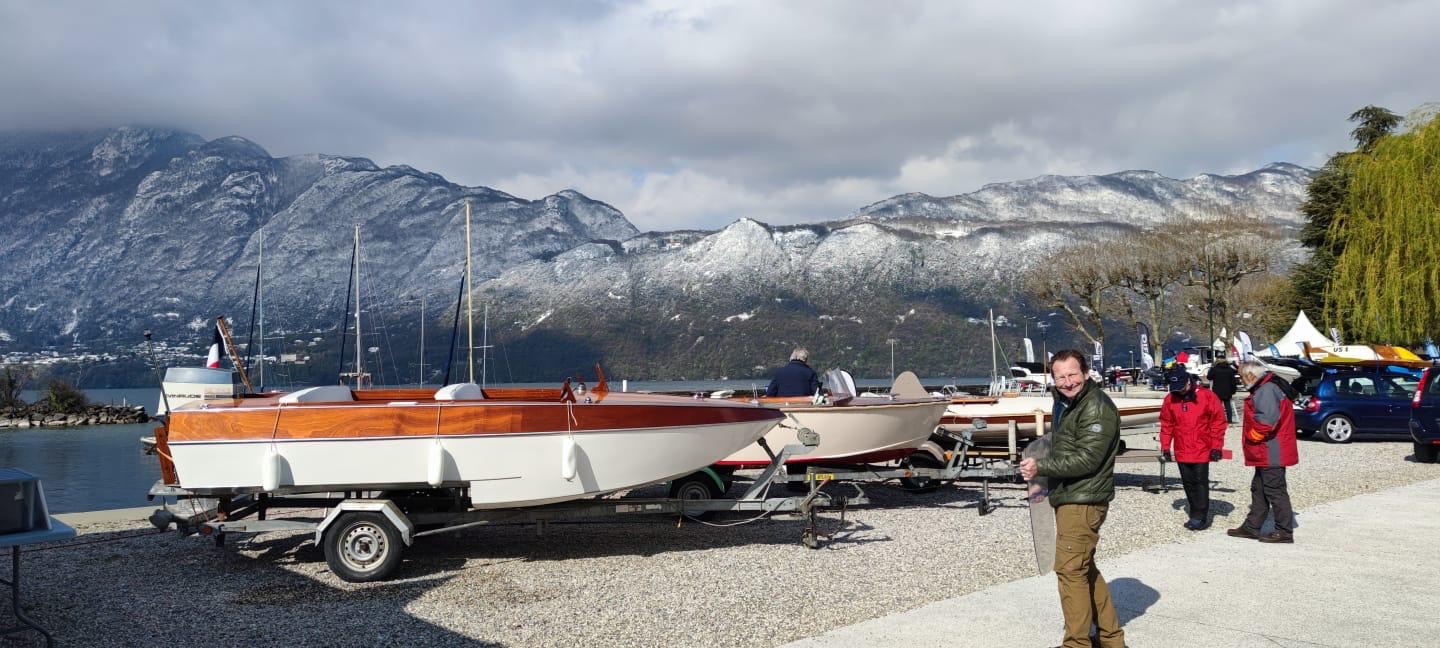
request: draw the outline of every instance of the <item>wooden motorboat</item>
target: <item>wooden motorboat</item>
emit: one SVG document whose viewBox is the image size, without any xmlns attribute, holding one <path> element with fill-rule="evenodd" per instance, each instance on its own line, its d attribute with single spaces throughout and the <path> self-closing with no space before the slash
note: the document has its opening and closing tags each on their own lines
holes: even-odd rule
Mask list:
<svg viewBox="0 0 1440 648">
<path fill-rule="evenodd" d="M 889 395 L 881 397 L 854 397 L 840 392 L 837 398 L 817 404 L 810 397 L 757 399 L 760 405 L 782 412 L 788 419 L 765 435 L 765 441 L 772 451 L 797 442 L 797 432 L 805 427 L 819 434 L 819 446 L 804 455 L 791 457 L 786 464 L 843 465 L 878 463 L 907 457 L 928 440 L 949 404 L 948 400 L 927 397 L 912 372 L 904 372 L 897 380 Z M 756 443 L 744 448 L 716 463 L 722 466 L 738 468 L 761 467 L 769 463 L 771 457 Z"/>
<path fill-rule="evenodd" d="M 990 403 L 952 403 L 947 409 L 939 424 L 945 429 L 954 432 L 970 431 L 974 443 L 981 445 L 999 445 L 1008 442 L 1008 426 L 1011 420 L 1017 423 L 1017 439 L 1022 440 L 1036 437 L 1036 410 L 1042 411 L 1045 424 L 1049 425 L 1054 401 L 1052 396 L 1040 396 L 1018 396 L 1001 398 Z M 1122 428 L 1143 427 L 1157 422 L 1164 399 L 1111 397 L 1120 414 Z M 987 426 L 983 431 L 973 430 L 973 422 L 976 418 L 986 420 Z"/>
<path fill-rule="evenodd" d="M 199 494 L 278 493 L 419 488 L 467 488 L 474 508 L 518 507 L 558 502 L 664 481 L 700 470 L 754 443 L 786 417 L 781 411 L 748 403 L 641 394 L 609 393 L 603 382 L 589 393 L 569 389 L 485 390 L 471 382 L 439 389 L 353 389 L 343 386 L 316 387 L 289 393 L 202 400 L 172 405 L 167 426 L 155 431 L 165 482 Z"/>
</svg>

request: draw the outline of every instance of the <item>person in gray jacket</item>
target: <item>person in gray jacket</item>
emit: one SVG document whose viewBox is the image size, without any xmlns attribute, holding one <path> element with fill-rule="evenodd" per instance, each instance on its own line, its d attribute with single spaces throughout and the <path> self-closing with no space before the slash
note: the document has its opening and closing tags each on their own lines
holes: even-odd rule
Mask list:
<svg viewBox="0 0 1440 648">
<path fill-rule="evenodd" d="M 1240 375 L 1251 393 L 1245 401 L 1241 440 L 1246 465 L 1256 469 L 1251 484 L 1252 504 L 1242 526 L 1226 531 L 1230 536 L 1270 543 L 1293 543 L 1293 511 L 1288 493 L 1286 469 L 1298 463 L 1295 422 L 1292 404 L 1295 394 L 1292 387 L 1255 360 L 1248 360 L 1241 365 Z M 1267 517 L 1274 515 L 1274 531 L 1261 536 L 1261 526 Z"/>
</svg>

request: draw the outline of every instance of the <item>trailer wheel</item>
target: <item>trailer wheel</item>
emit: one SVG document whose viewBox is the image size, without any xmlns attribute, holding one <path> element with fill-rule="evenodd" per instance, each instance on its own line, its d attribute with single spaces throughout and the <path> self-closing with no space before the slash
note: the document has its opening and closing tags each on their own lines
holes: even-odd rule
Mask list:
<svg viewBox="0 0 1440 648">
<path fill-rule="evenodd" d="M 942 481 L 926 476 L 917 476 L 900 478 L 901 488 L 907 492 L 918 494 L 932 492 L 938 489 L 941 485 Z M 927 452 L 919 451 L 908 457 L 912 468 L 934 469 L 943 468 L 945 465 Z"/>
<path fill-rule="evenodd" d="M 345 513 L 338 518 L 325 533 L 322 546 L 329 568 L 341 579 L 348 582 L 368 582 L 382 580 L 391 575 L 400 565 L 404 546 L 399 533 L 383 513 L 365 511 Z"/>
<path fill-rule="evenodd" d="M 687 500 L 709 500 L 722 498 L 724 494 L 715 478 L 703 471 L 699 471 L 672 481 L 669 490 L 669 496 L 674 499 Z M 691 517 L 704 520 L 714 517 L 714 510 L 694 513 Z"/>
</svg>

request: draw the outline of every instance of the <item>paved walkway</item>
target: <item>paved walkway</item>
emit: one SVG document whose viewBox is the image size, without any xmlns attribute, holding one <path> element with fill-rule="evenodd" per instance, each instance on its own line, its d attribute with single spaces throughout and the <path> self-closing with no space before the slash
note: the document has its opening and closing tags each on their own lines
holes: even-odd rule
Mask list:
<svg viewBox="0 0 1440 648">
<path fill-rule="evenodd" d="M 1440 537 L 1440 479 L 1341 500 L 1300 512 L 1295 545 L 1271 545 L 1228 537 L 1216 527 L 1187 542 L 1157 546 L 1101 562 L 1101 569 L 1110 584 L 1131 648 L 1202 646 L 1217 648 L 1270 647 L 1440 646 L 1440 579 L 1437 575 L 1437 541 Z M 1044 647 L 1060 643 L 1062 622 L 1053 575 L 1029 578 L 836 630 L 790 644 L 788 648 L 881 646 Z"/>
</svg>

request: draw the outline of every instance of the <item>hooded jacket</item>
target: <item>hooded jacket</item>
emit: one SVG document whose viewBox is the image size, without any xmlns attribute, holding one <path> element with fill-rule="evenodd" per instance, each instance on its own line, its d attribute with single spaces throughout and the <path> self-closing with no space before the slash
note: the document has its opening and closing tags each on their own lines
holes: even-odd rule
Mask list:
<svg viewBox="0 0 1440 648">
<path fill-rule="evenodd" d="M 1052 448 L 1047 456 L 1037 461 L 1038 474 L 1052 478 L 1049 500 L 1053 506 L 1068 504 L 1099 504 L 1111 501 L 1114 496 L 1113 464 L 1119 448 L 1119 414 L 1113 402 L 1093 380 L 1088 380 L 1073 400 L 1066 399 L 1058 390 L 1054 390 L 1055 409 L 1052 415 Z"/>
<path fill-rule="evenodd" d="M 1184 463 L 1208 463 L 1211 450 L 1223 449 L 1227 423 L 1223 409 L 1217 396 L 1209 389 L 1202 386 L 1194 386 L 1192 391 L 1180 394 L 1171 393 L 1166 396 L 1160 412 L 1160 449 L 1167 452 L 1173 448 L 1174 461 Z"/>
<path fill-rule="evenodd" d="M 1244 404 L 1242 444 L 1246 465 L 1256 467 L 1288 467 L 1298 463 L 1295 422 L 1289 387 L 1273 374 L 1268 372 L 1252 386 Z"/>
</svg>

